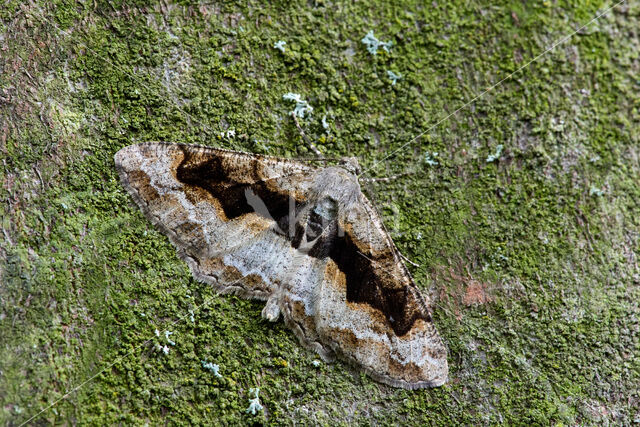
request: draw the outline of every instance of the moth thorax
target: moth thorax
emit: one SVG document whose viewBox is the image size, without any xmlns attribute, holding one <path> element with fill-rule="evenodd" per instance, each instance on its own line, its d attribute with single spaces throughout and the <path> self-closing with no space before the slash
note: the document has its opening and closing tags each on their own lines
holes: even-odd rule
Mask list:
<svg viewBox="0 0 640 427">
<path fill-rule="evenodd" d="M 339 210 L 348 209 L 352 204 L 357 202 L 360 187 L 356 175 L 355 175 L 343 167 L 329 167 L 321 171 L 315 178 L 311 192 L 313 196 L 319 200 L 330 199 L 334 201 Z"/>
<path fill-rule="evenodd" d="M 313 212 L 324 220 L 329 221 L 334 220 L 337 216 L 337 205 L 336 201 L 329 197 L 325 197 L 320 199 L 314 207 Z"/>
<path fill-rule="evenodd" d="M 340 164 L 342 167 L 351 173 L 357 176 L 361 173 L 361 169 L 358 161 L 356 157 L 346 157 L 341 159 Z"/>
</svg>

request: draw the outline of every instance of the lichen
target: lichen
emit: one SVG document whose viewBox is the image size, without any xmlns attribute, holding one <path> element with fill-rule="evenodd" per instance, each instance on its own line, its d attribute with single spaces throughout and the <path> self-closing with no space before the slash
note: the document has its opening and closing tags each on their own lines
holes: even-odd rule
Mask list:
<svg viewBox="0 0 640 427">
<path fill-rule="evenodd" d="M 499 159 L 502 153 L 504 147 L 501 143 L 495 148 L 495 152 L 486 157 L 486 162 L 489 163 L 493 162 Z"/>
<path fill-rule="evenodd" d="M 248 409 L 247 407 L 246 412 L 251 414 L 252 415 L 256 415 L 256 413 L 261 411 L 265 408 L 260 404 L 259 399 L 259 394 L 260 388 L 251 388 L 249 393 L 254 395 L 254 397 L 249 400 L 250 403 Z"/>
<path fill-rule="evenodd" d="M 280 50 L 283 54 L 285 52 L 285 48 L 286 42 L 281 40 L 279 40 L 279 41 L 275 43 L 273 47 L 276 49 Z"/>
<path fill-rule="evenodd" d="M 374 31 L 370 30 L 361 40 L 362 43 L 366 45 L 367 49 L 372 55 L 376 55 L 381 46 L 386 52 L 390 52 L 390 49 L 393 44 L 392 41 L 384 42 L 381 41 L 374 36 Z"/>
<path fill-rule="evenodd" d="M 307 115 L 311 115 L 313 108 L 307 101 L 302 99 L 300 94 L 288 92 L 281 97 L 285 100 L 295 102 L 295 107 L 290 113 L 298 117 L 303 118 Z"/>
<path fill-rule="evenodd" d="M 219 371 L 220 367 L 218 364 L 214 364 L 211 362 L 206 362 L 206 360 L 202 360 L 204 361 L 201 361 L 202 367 L 208 370 L 213 373 L 215 377 L 219 378 L 223 378 Z"/>
<path fill-rule="evenodd" d="M 436 159 L 438 155 L 438 152 L 426 152 L 424 155 L 424 163 L 425 163 L 430 166 L 437 166 L 439 163 Z"/>
<path fill-rule="evenodd" d="M 393 86 L 394 85 L 403 77 L 403 76 L 394 72 L 390 70 L 387 70 L 387 75 L 391 81 Z"/>
</svg>

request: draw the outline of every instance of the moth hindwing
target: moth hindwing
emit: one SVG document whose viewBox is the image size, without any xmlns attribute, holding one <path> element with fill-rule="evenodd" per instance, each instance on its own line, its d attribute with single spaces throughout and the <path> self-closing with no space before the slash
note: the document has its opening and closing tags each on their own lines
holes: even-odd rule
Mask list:
<svg viewBox="0 0 640 427">
<path fill-rule="evenodd" d="M 404 265 L 380 218 L 360 189 L 357 177 L 349 169 L 340 166 L 314 167 L 299 161 L 183 144 L 144 143 L 123 148 L 114 157 L 123 184 L 148 219 L 167 235 L 196 278 L 212 285 L 219 291 L 267 301 L 262 316 L 275 322 L 281 315 L 303 345 L 315 351 L 325 360 L 331 360 L 336 355 L 362 369 L 377 380 L 390 385 L 410 389 L 438 386 L 446 382 L 448 373 L 446 349 L 433 324 L 427 304 Z"/>
</svg>

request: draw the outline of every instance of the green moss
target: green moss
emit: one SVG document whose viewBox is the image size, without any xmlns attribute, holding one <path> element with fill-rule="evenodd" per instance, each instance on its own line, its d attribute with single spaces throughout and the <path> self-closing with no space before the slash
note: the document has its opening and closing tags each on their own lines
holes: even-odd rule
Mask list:
<svg viewBox="0 0 640 427">
<path fill-rule="evenodd" d="M 639 7 L 624 4 L 460 111 L 455 111 L 607 7 L 602 2 L 501 2 L 491 6 L 381 2 L 333 5 L 326 2 L 220 5 L 187 2 L 64 1 L 28 5 L 9 1 L 0 13 L 4 65 L 0 86 L 0 155 L 2 163 L 0 330 L 0 421 L 22 423 L 88 379 L 92 379 L 37 417 L 45 422 L 219 424 L 349 423 L 466 424 L 628 424 L 638 419 L 640 281 L 638 267 L 640 212 L 638 36 Z M 315 355 L 303 349 L 282 323 L 270 324 L 260 319 L 261 304 L 214 293 L 209 286 L 194 281 L 166 238 L 151 227 L 119 184 L 112 160 L 116 150 L 139 141 L 162 140 L 205 144 L 282 156 L 311 156 L 287 113 L 292 106 L 281 98 L 286 92 L 298 92 L 315 110 L 302 125 L 327 156 L 357 156 L 370 176 L 412 173 L 368 189 L 401 251 L 421 267 L 410 267 L 421 289 L 432 296 L 435 321 L 448 346 L 452 380 L 442 388 L 409 392 L 382 386 L 341 363 L 313 365 Z M 370 30 L 394 47 L 372 56 L 360 40 Z M 264 411 L 254 417 L 246 414 L 251 387 L 259 387 Z M 169 355 L 159 351 L 165 329 L 173 332 Z M 220 365 L 222 379 L 201 368 L 203 359 Z M 438 166 L 422 162 L 426 153 L 438 152 Z M 484 291 L 485 299 L 469 298 L 471 284 Z M 393 86 L 386 75 L 390 68 L 404 76 Z M 505 148 L 494 162 L 485 161 L 500 144 Z M 287 41 L 284 54 L 272 46 L 277 40 Z M 326 113 L 331 127 L 327 136 L 321 122 Z M 601 198 L 589 195 L 593 186 L 604 190 Z M 233 129 L 236 137 L 220 136 Z"/>
</svg>

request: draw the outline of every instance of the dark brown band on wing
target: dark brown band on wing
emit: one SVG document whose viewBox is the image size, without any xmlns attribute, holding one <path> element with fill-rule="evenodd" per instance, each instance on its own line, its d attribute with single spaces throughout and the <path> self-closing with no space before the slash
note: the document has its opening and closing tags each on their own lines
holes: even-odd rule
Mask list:
<svg viewBox="0 0 640 427">
<path fill-rule="evenodd" d="M 319 220 L 311 214 L 305 227 L 298 223 L 290 224 L 296 219 L 301 207 L 298 203 L 295 212 L 289 213 L 289 194 L 273 191 L 260 176 L 260 165 L 257 159 L 252 160 L 251 175 L 246 177 L 246 183 L 240 183 L 230 178 L 234 171 L 229 169 L 218 156 L 190 152 L 185 147 L 181 147 L 185 158 L 176 169 L 176 177 L 181 183 L 202 188 L 219 201 L 228 219 L 232 219 L 255 211 L 248 203 L 245 191 L 250 188 L 265 204 L 271 217 L 275 220 L 279 227 L 274 228 L 274 232 L 279 232 L 290 241 L 293 247 L 299 248 L 303 236 L 308 241 L 315 240 L 313 246 L 305 251 L 310 256 L 320 259 L 330 257 L 345 275 L 347 290 L 347 302 L 364 303 L 382 312 L 397 336 L 402 336 L 409 332 L 418 318 L 430 322 L 431 318 L 418 291 L 395 277 L 392 271 L 396 271 L 395 260 L 387 253 L 379 259 L 371 259 L 369 254 L 363 254 L 348 233 L 340 233 L 338 225 L 335 219 L 328 224 L 327 232 L 323 233 L 317 227 Z M 295 230 L 292 234 L 287 230 Z"/>
<path fill-rule="evenodd" d="M 369 254 L 361 253 L 349 234 L 345 233 L 343 237 L 337 237 L 331 248 L 330 257 L 346 276 L 347 294 L 347 301 L 355 303 L 363 303 L 367 304 L 383 313 L 397 336 L 402 336 L 409 332 L 418 318 L 430 323 L 431 317 L 418 291 L 405 283 L 401 282 L 393 275 L 393 271 L 397 270 L 394 259 L 387 255 L 380 260 L 371 259 Z"/>
<path fill-rule="evenodd" d="M 248 203 L 245 191 L 250 188 L 265 204 L 272 217 L 276 219 L 287 215 L 289 204 L 289 194 L 284 192 L 274 192 L 260 176 L 260 165 L 257 159 L 251 160 L 252 164 L 251 171 L 246 178 L 247 183 L 240 183 L 231 179 L 229 175 L 235 171 L 229 170 L 229 166 L 224 164 L 221 157 L 213 155 L 206 155 L 188 150 L 188 147 L 179 146 L 185 157 L 176 170 L 176 178 L 181 183 L 202 188 L 219 201 L 228 219 L 232 219 L 255 211 Z"/>
</svg>

